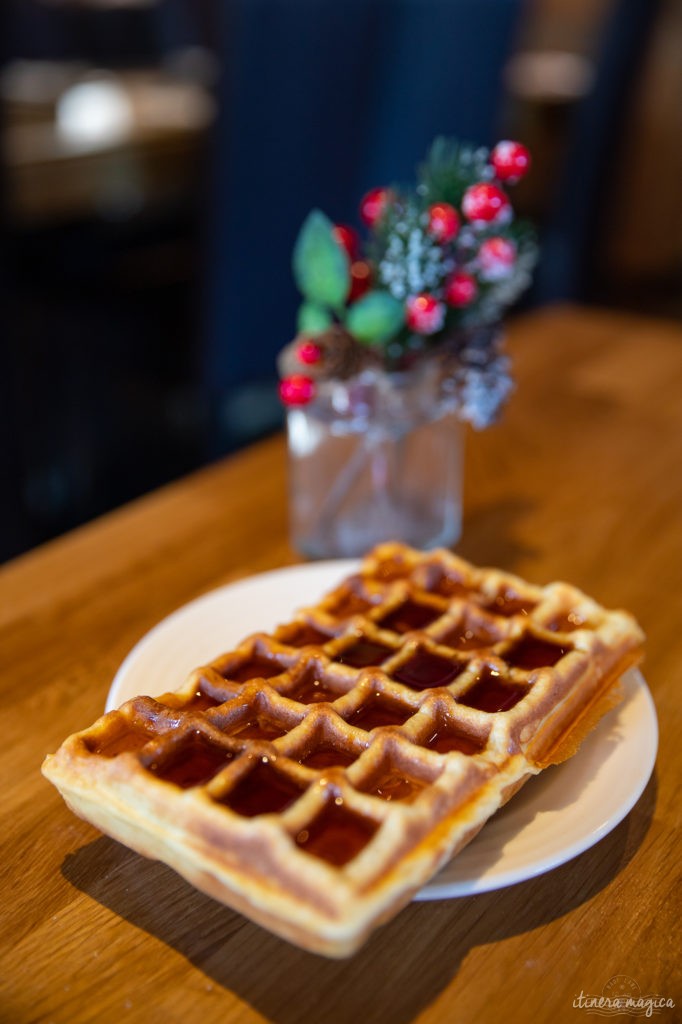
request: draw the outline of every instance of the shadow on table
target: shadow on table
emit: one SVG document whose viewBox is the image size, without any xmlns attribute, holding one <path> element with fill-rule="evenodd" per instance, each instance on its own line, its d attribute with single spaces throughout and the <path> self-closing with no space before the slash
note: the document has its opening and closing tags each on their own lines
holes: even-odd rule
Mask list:
<svg viewBox="0 0 682 1024">
<path fill-rule="evenodd" d="M 193 889 L 166 866 L 143 860 L 107 838 L 101 837 L 66 858 L 61 871 L 69 882 L 134 925 L 174 948 L 210 979 L 245 1001 L 270 1021 L 285 1024 L 307 1020 L 323 1020 L 332 1024 L 355 1024 L 359 1020 L 382 1020 L 406 1024 L 432 1003 L 457 975 L 460 965 L 472 948 L 487 945 L 530 931 L 559 918 L 596 896 L 631 861 L 647 834 L 656 803 L 657 783 L 654 773 L 636 807 L 613 832 L 581 856 L 547 874 L 509 888 L 466 898 L 412 904 L 371 938 L 359 955 L 344 961 L 331 961 L 302 951 L 277 938 Z"/>
<path fill-rule="evenodd" d="M 506 499 L 471 508 L 465 513 L 461 539 L 455 548 L 456 553 L 476 565 L 499 565 L 510 571 L 523 560 L 537 554 L 539 550 L 523 542 L 514 534 L 517 524 L 528 518 L 535 510 L 536 502 L 521 496 L 511 496 Z"/>
</svg>

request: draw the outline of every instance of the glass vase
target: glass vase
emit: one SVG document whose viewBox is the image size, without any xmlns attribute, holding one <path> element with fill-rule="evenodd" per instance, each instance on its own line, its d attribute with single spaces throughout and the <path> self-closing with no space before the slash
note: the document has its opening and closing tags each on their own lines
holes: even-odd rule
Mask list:
<svg viewBox="0 0 682 1024">
<path fill-rule="evenodd" d="M 392 373 L 371 369 L 345 380 L 318 381 L 314 400 L 303 407 L 291 407 L 287 412 L 291 540 L 301 554 L 317 559 L 361 556 L 375 544 L 385 540 L 400 540 L 421 549 L 454 545 L 461 533 L 463 432 L 457 395 L 448 386 L 449 377 L 437 359 L 407 371 Z"/>
</svg>

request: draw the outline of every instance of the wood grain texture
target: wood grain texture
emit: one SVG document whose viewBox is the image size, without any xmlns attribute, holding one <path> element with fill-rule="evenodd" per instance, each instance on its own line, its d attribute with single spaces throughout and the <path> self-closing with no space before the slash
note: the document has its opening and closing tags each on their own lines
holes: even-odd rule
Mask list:
<svg viewBox="0 0 682 1024">
<path fill-rule="evenodd" d="M 662 993 L 677 1003 L 656 1019 L 679 1020 L 682 995 L 679 961 L 679 780 L 682 763 L 682 704 L 678 696 L 682 647 L 680 584 L 682 557 L 682 331 L 678 326 L 604 312 L 558 308 L 519 319 L 509 330 L 519 387 L 501 424 L 468 438 L 463 557 L 516 571 L 539 583 L 566 577 L 606 605 L 628 607 L 649 634 L 644 672 L 658 707 L 661 737 L 657 770 L 639 802 L 619 827 L 589 851 L 549 874 L 504 890 L 464 899 L 412 905 L 372 938 L 364 952 L 345 962 L 330 962 L 295 949 L 196 892 L 163 865 L 144 861 L 73 817 L 39 772 L 43 756 L 101 712 L 113 674 L 130 647 L 159 619 L 196 595 L 228 581 L 297 561 L 286 539 L 286 463 L 282 438 L 271 439 L 26 555 L 0 570 L 0 652 L 3 735 L 2 869 L 3 893 L 0 929 L 0 1021 L 10 1024 L 145 1021 L 297 1024 L 569 1021 L 588 1019 L 572 1002 L 581 991 L 598 994 L 613 975 L 628 974 L 645 993 Z"/>
</svg>

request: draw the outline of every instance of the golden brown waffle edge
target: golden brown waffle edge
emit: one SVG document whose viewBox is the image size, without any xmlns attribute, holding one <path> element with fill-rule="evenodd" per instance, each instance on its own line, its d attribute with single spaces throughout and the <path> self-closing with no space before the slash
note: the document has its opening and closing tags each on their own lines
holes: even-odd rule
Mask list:
<svg viewBox="0 0 682 1024">
<path fill-rule="evenodd" d="M 567 583 L 537 586 L 501 570 L 476 568 L 448 551 L 421 553 L 395 542 L 376 547 L 353 575 L 269 634 L 256 634 L 193 674 L 176 694 L 135 698 L 67 739 L 42 767 L 74 812 L 139 853 L 165 862 L 198 888 L 303 948 L 335 957 L 354 953 L 377 925 L 393 916 L 485 823 L 530 776 L 572 754 L 614 700 L 620 675 L 642 657 L 643 635 L 630 614 L 607 610 Z"/>
</svg>

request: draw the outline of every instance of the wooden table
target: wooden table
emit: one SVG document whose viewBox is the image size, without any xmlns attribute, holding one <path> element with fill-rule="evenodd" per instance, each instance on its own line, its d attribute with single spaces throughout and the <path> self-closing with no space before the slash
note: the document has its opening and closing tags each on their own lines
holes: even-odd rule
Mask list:
<svg viewBox="0 0 682 1024">
<path fill-rule="evenodd" d="M 271 439 L 19 559 L 0 571 L 0 650 L 3 728 L 1 1020 L 12 1024 L 139 1021 L 221 1022 L 330 1022 L 581 1021 L 588 1013 L 572 1005 L 580 993 L 599 995 L 611 977 L 626 974 L 645 992 L 675 1000 L 656 1020 L 681 1019 L 682 987 L 674 962 L 679 953 L 679 851 L 675 843 L 679 814 L 682 718 L 678 687 L 682 660 L 681 586 L 682 550 L 682 332 L 679 326 L 606 313 L 558 308 L 521 319 L 509 331 L 519 386 L 502 424 L 469 440 L 462 555 L 519 572 L 539 582 L 565 576 L 606 604 L 630 607 L 649 634 L 644 672 L 657 704 L 661 731 L 658 767 L 635 808 L 609 836 L 572 861 L 541 877 L 476 897 L 413 904 L 372 938 L 363 954 L 347 961 L 331 962 L 299 951 L 202 896 L 162 865 L 145 861 L 75 818 L 38 771 L 44 755 L 100 713 L 114 672 L 129 648 L 160 618 L 198 594 L 231 580 L 296 561 L 286 539 L 284 446 L 280 438 Z"/>
</svg>

